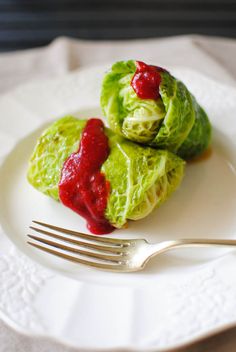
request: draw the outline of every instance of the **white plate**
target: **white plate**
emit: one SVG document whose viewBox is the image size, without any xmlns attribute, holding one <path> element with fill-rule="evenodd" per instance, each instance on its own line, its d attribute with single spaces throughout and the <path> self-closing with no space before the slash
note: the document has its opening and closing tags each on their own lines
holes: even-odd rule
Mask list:
<svg viewBox="0 0 236 352">
<path fill-rule="evenodd" d="M 26 234 L 32 218 L 87 232 L 84 221 L 71 211 L 33 189 L 26 181 L 27 162 L 37 139 L 43 128 L 54 119 L 67 113 L 73 113 L 82 118 L 101 115 L 99 104 L 99 89 L 104 67 L 94 67 L 55 80 L 26 85 L 0 98 L 0 153 L 1 158 L 0 179 L 1 190 L 0 207 L 0 218 L 2 229 L 0 240 L 0 311 L 3 318 L 17 329 L 31 335 L 45 335 L 77 347 L 89 349 L 124 348 L 144 350 L 155 349 L 162 350 L 189 342 L 236 322 L 236 260 L 235 251 L 225 249 L 183 250 L 154 259 L 143 272 L 130 274 L 113 274 L 66 262 L 42 253 L 29 247 L 26 242 Z M 208 112 L 214 127 L 212 156 L 208 160 L 188 165 L 182 186 L 162 207 L 145 219 L 137 222 L 130 222 L 128 229 L 113 232 L 112 237 L 144 237 L 153 242 L 169 239 L 193 237 L 224 238 L 236 238 L 236 122 L 235 118 L 236 100 L 236 91 L 211 80 L 195 72 L 181 68 L 173 68 L 173 72 L 183 80 Z"/>
</svg>

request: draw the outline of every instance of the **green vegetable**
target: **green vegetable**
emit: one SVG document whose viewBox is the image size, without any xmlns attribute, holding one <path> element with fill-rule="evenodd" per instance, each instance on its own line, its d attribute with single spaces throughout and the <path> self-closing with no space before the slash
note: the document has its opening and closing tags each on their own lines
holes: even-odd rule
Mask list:
<svg viewBox="0 0 236 352">
<path fill-rule="evenodd" d="M 194 125 L 189 134 L 183 143 L 180 147 L 178 151 L 178 155 L 186 160 L 190 159 L 194 156 L 200 155 L 203 151 L 207 149 L 209 145 L 211 137 L 211 126 L 205 111 L 203 109 L 196 101 L 192 95 L 193 106 L 194 104 L 195 117 L 195 121 Z"/>
<path fill-rule="evenodd" d="M 105 214 L 110 223 L 119 228 L 123 227 L 126 223 L 128 219 L 137 220 L 146 216 L 155 208 L 168 198 L 168 197 L 179 185 L 182 179 L 184 170 L 184 161 L 177 156 L 165 150 L 157 150 L 146 146 L 142 146 L 129 141 L 107 129 L 104 130 L 109 139 L 110 153 L 101 170 L 105 175 L 110 184 L 111 189 Z M 30 183 L 37 189 L 59 201 L 58 189 L 58 185 L 63 164 L 70 154 L 78 150 L 80 137 L 87 120 L 79 120 L 71 116 L 67 116 L 53 123 L 42 135 L 37 143 L 30 161 L 27 177 Z"/>
<path fill-rule="evenodd" d="M 67 116 L 52 124 L 49 128 L 45 130 L 39 139 L 30 160 L 27 177 L 29 182 L 37 189 L 43 193 L 57 200 L 59 199 L 58 190 L 58 184 L 60 179 L 60 175 L 64 161 L 74 152 L 78 150 L 80 137 L 83 129 L 86 123 L 84 120 L 77 120 L 74 118 Z"/>
<path fill-rule="evenodd" d="M 159 148 L 166 149 L 183 157 L 189 159 L 201 154 L 209 145 L 211 137 L 211 125 L 205 112 L 199 105 L 183 83 L 175 78 L 166 71 L 160 72 L 161 77 L 161 81 L 159 89 L 160 98 L 156 100 L 148 99 L 140 99 L 130 84 L 136 70 L 136 66 L 135 61 L 131 60 L 125 62 L 121 61 L 114 64 L 111 69 L 105 76 L 102 84 L 101 97 L 101 105 L 104 115 L 107 117 L 110 128 L 115 132 L 133 141 Z"/>
</svg>

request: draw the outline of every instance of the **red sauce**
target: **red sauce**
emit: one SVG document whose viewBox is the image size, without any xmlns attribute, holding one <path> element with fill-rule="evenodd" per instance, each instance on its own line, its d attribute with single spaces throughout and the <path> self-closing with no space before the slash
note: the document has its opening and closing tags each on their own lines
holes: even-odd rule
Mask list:
<svg viewBox="0 0 236 352">
<path fill-rule="evenodd" d="M 83 217 L 87 220 L 87 226 L 90 231 L 95 234 L 103 234 L 112 232 L 114 229 L 104 216 L 110 190 L 110 186 L 104 175 L 100 172 L 100 168 L 107 158 L 109 154 L 109 150 L 108 139 L 104 132 L 104 126 L 101 120 L 93 118 L 88 121 L 83 131 L 79 149 L 77 152 L 71 154 L 65 162 L 62 169 L 59 185 L 59 196 L 62 203 Z"/>
<path fill-rule="evenodd" d="M 160 96 L 159 92 L 159 88 L 161 81 L 161 77 L 160 72 L 166 71 L 163 68 L 155 66 L 145 64 L 145 63 L 140 61 L 136 61 L 136 64 L 137 68 L 135 73 L 131 81 L 131 85 L 139 98 L 144 99 L 152 99 L 157 100 Z"/>
</svg>

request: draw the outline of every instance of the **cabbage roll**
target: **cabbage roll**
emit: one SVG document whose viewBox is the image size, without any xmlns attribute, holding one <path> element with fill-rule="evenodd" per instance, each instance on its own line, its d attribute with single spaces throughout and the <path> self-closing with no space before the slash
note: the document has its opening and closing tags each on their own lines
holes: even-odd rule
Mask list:
<svg viewBox="0 0 236 352">
<path fill-rule="evenodd" d="M 185 163 L 182 159 L 166 150 L 158 150 L 147 146 L 143 146 L 130 141 L 115 133 L 108 128 L 104 128 L 104 132 L 108 139 L 109 143 L 109 155 L 101 167 L 101 172 L 109 183 L 109 194 L 105 211 L 105 217 L 110 224 L 116 228 L 121 228 L 125 226 L 128 220 L 137 220 L 145 217 L 168 198 L 172 192 L 176 190 L 180 184 L 183 176 Z M 45 130 L 38 140 L 30 160 L 27 177 L 31 185 L 41 192 L 53 198 L 60 202 L 59 189 L 59 185 L 62 169 L 65 162 L 70 156 L 78 150 L 82 134 L 88 120 L 80 120 L 72 116 L 67 116 L 60 119 L 55 122 Z"/>
<path fill-rule="evenodd" d="M 101 106 L 105 117 L 107 118 L 109 126 L 113 131 L 133 141 L 151 146 L 157 148 L 166 149 L 174 153 L 187 160 L 199 155 L 208 148 L 211 138 L 211 126 L 207 114 L 182 82 L 177 79 L 164 69 L 159 67 L 147 65 L 138 61 L 130 60 L 128 61 L 121 61 L 114 64 L 109 72 L 106 73 L 103 80 L 101 91 Z"/>
</svg>

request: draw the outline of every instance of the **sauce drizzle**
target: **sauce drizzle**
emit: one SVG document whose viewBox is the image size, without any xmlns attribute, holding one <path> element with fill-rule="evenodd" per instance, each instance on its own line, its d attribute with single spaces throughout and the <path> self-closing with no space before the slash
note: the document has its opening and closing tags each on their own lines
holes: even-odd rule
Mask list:
<svg viewBox="0 0 236 352">
<path fill-rule="evenodd" d="M 159 88 L 161 81 L 161 77 L 160 72 L 162 72 L 167 71 L 163 69 L 163 68 L 151 65 L 148 65 L 143 62 L 139 61 L 136 61 L 136 64 L 137 68 L 135 73 L 131 81 L 131 85 L 139 98 L 144 99 L 152 99 L 157 100 L 160 96 L 159 92 Z"/>
<path fill-rule="evenodd" d="M 59 184 L 59 196 L 62 203 L 83 217 L 87 220 L 87 227 L 93 234 L 104 234 L 112 232 L 114 228 L 105 217 L 105 212 L 110 189 L 110 184 L 105 178 L 104 174 L 100 172 L 101 167 L 109 155 L 109 148 L 108 139 L 104 132 L 104 125 L 102 121 L 93 117 L 87 122 L 83 131 L 78 151 L 70 155 L 64 163 L 61 174 L 61 178 Z"/>
</svg>

